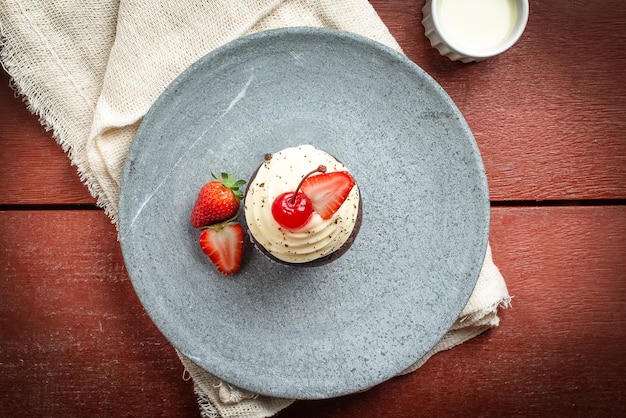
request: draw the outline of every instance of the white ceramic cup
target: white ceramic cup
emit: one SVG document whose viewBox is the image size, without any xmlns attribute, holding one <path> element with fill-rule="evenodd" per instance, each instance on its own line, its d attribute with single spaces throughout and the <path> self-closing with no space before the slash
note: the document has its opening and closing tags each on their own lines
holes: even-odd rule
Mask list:
<svg viewBox="0 0 626 418">
<path fill-rule="evenodd" d="M 502 53 L 514 45 L 523 33 L 527 23 L 529 12 L 528 0 L 427 0 L 423 8 L 423 18 L 422 23 L 425 28 L 425 33 L 432 46 L 438 50 L 440 54 L 454 61 L 470 62 L 482 60 Z"/>
</svg>

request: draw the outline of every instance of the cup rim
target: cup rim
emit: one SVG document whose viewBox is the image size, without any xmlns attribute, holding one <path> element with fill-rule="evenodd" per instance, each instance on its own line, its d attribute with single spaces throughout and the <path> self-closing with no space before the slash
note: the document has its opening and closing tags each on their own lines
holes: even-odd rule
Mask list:
<svg viewBox="0 0 626 418">
<path fill-rule="evenodd" d="M 511 33 L 508 37 L 505 42 L 498 44 L 496 47 L 486 51 L 476 51 L 457 45 L 447 37 L 439 18 L 438 5 L 442 0 L 431 0 L 431 15 L 435 29 L 444 43 L 453 51 L 465 57 L 477 59 L 481 59 L 495 56 L 504 52 L 513 46 L 519 39 L 523 33 L 527 24 L 529 13 L 529 4 L 528 0 L 515 0 L 519 8 L 518 16 L 513 29 Z"/>
</svg>

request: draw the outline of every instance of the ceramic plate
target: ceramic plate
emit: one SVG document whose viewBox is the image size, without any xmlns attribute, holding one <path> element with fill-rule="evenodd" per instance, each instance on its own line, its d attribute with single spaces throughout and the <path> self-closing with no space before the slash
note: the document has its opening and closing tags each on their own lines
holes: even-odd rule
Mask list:
<svg viewBox="0 0 626 418">
<path fill-rule="evenodd" d="M 423 356 L 446 332 L 464 307 L 475 285 L 486 250 L 489 218 L 489 199 L 484 169 L 474 138 L 458 109 L 438 84 L 409 59 L 380 44 L 352 34 L 327 29 L 295 28 L 269 31 L 238 39 L 212 52 L 189 67 L 162 94 L 145 117 L 130 150 L 123 175 L 119 211 L 120 240 L 129 275 L 140 300 L 156 325 L 173 345 L 202 368 L 231 384 L 263 394 L 289 398 L 327 398 L 364 390 L 394 376 Z M 362 228 L 352 248 L 337 261 L 321 268 L 289 268 L 272 263 L 248 245 L 240 274 L 233 277 L 219 275 L 197 244 L 198 234 L 188 220 L 198 191 L 214 172 L 229 171 L 246 180 L 263 160 L 264 154 L 306 142 L 331 153 L 346 164 L 360 185 L 364 208 Z"/>
</svg>

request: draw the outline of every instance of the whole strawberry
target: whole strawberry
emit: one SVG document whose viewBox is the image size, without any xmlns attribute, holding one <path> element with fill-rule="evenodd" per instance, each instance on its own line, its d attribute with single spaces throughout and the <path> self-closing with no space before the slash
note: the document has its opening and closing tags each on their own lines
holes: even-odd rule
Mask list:
<svg viewBox="0 0 626 418">
<path fill-rule="evenodd" d="M 222 173 L 220 179 L 211 173 L 213 180 L 207 183 L 201 188 L 191 214 L 191 223 L 193 227 L 200 228 L 233 218 L 237 213 L 243 193 L 239 188 L 246 182 L 243 180 L 235 180 L 232 174 Z"/>
</svg>

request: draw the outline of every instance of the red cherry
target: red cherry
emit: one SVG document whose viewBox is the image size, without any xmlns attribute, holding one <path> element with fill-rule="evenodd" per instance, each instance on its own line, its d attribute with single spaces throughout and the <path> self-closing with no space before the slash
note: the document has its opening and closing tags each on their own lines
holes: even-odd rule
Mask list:
<svg viewBox="0 0 626 418">
<path fill-rule="evenodd" d="M 296 230 L 306 225 L 313 212 L 311 200 L 303 193 L 299 192 L 294 195 L 294 192 L 287 192 L 278 196 L 274 201 L 272 205 L 272 214 L 277 223 L 283 227 L 292 230 Z"/>
</svg>

